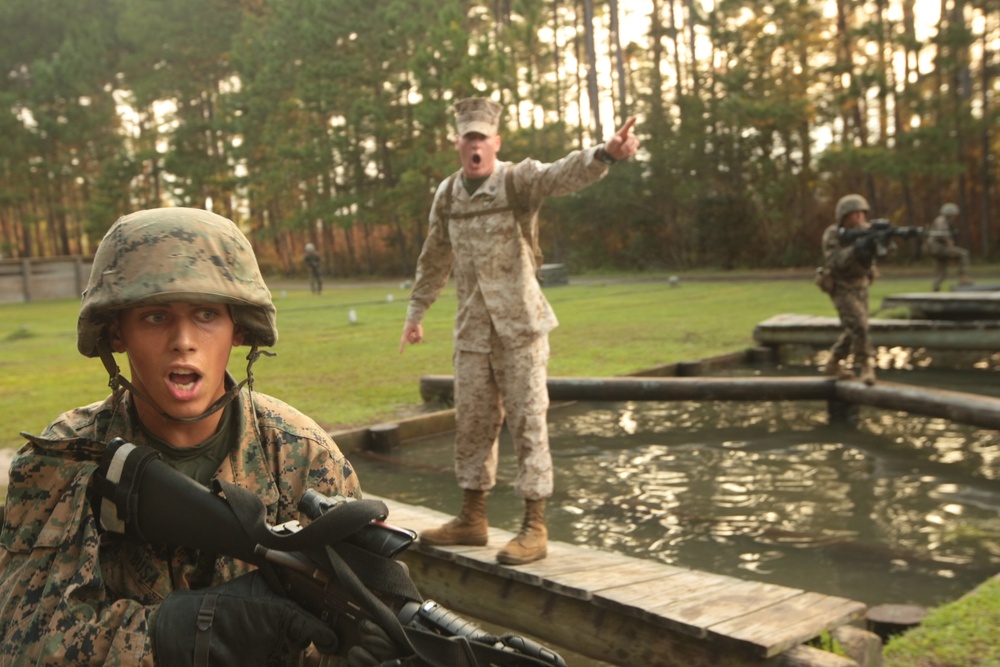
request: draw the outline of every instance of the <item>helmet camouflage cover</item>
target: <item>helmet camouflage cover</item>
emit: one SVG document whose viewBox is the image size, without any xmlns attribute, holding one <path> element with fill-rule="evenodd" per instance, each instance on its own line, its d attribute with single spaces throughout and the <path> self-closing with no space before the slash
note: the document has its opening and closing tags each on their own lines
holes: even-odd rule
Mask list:
<svg viewBox="0 0 1000 667">
<path fill-rule="evenodd" d="M 942 205 L 939 214 L 947 216 L 951 215 L 956 216 L 959 214 L 959 207 L 954 203 L 949 202 Z"/>
<path fill-rule="evenodd" d="M 97 249 L 87 287 L 83 294 L 78 324 L 78 349 L 85 357 L 99 357 L 98 343 L 107 335 L 107 326 L 122 310 L 142 305 L 177 302 L 229 304 L 234 322 L 243 329 L 245 345 L 273 346 L 277 340 L 276 311 L 259 269 L 255 255 L 247 238 L 231 220 L 201 209 L 175 207 L 144 210 L 119 218 L 108 231 Z"/>
<path fill-rule="evenodd" d="M 836 205 L 835 214 L 835 220 L 836 224 L 840 224 L 846 215 L 858 211 L 871 211 L 867 201 L 863 196 L 856 194 L 849 194 L 840 198 Z"/>
</svg>

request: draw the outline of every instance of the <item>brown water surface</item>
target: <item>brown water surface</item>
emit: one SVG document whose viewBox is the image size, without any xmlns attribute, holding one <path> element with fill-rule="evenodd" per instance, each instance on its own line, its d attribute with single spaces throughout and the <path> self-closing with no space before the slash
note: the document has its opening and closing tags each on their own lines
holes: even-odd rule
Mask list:
<svg viewBox="0 0 1000 667">
<path fill-rule="evenodd" d="M 862 408 L 858 425 L 828 424 L 825 402 L 766 402 L 580 403 L 551 410 L 549 421 L 557 487 L 548 511 L 551 538 L 697 569 L 848 597 L 873 605 L 885 603 L 940 604 L 958 597 L 1000 570 L 1000 440 L 996 432 L 899 412 Z M 355 459 L 364 487 L 373 493 L 447 512 L 456 512 L 460 501 L 452 470 L 451 434 L 402 446 L 396 464 Z M 880 379 L 1000 396 L 995 370 L 882 370 Z M 512 447 L 506 433 L 502 436 L 500 481 L 488 500 L 491 524 L 517 530 L 522 504 L 510 488 L 514 473 Z M 791 368 L 784 373 L 803 375 L 803 368 Z"/>
</svg>

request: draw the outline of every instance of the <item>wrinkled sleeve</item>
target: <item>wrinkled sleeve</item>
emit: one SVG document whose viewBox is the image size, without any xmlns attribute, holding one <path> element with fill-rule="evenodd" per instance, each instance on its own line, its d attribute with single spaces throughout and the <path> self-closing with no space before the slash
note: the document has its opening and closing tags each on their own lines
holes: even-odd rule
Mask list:
<svg viewBox="0 0 1000 667">
<path fill-rule="evenodd" d="M 0 652 L 6 665 L 153 665 L 147 621 L 155 606 L 146 607 L 136 601 L 109 599 L 99 564 L 99 535 L 87 495 L 88 482 L 97 464 L 41 454 L 29 443 L 12 462 L 0 549 Z"/>
<path fill-rule="evenodd" d="M 825 231 L 822 244 L 823 248 L 824 259 L 828 267 L 835 272 L 841 272 L 848 271 L 856 265 L 860 267 L 854 255 L 854 251 L 851 244 L 842 245 L 839 233 L 839 227 L 832 226 Z"/>
<path fill-rule="evenodd" d="M 414 284 L 410 297 L 407 313 L 407 321 L 418 323 L 422 322 L 425 313 L 437 298 L 449 279 L 452 269 L 454 258 L 447 226 L 449 221 L 440 218 L 439 209 L 443 200 L 445 187 L 449 184 L 450 179 L 446 179 L 439 187 L 436 193 L 430 216 L 428 233 L 419 256 Z"/>
<path fill-rule="evenodd" d="M 851 281 L 872 280 L 877 276 L 872 263 L 864 264 L 859 259 L 852 243 L 842 244 L 838 225 L 832 225 L 825 230 L 822 241 L 822 247 L 825 263 L 831 272 L 835 280 Z"/>
<path fill-rule="evenodd" d="M 552 163 L 544 163 L 531 159 L 527 159 L 515 165 L 514 180 L 515 189 L 519 196 L 525 192 L 529 192 L 529 203 L 531 210 L 538 210 L 548 197 L 567 195 L 582 189 L 603 178 L 608 172 L 608 165 L 596 158 L 599 146 L 590 149 L 575 151 Z"/>
</svg>

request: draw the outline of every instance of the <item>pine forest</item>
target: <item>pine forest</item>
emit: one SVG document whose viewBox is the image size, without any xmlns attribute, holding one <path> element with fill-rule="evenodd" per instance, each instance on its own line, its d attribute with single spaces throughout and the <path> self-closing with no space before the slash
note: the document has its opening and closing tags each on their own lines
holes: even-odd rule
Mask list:
<svg viewBox="0 0 1000 667">
<path fill-rule="evenodd" d="M 0 259 L 88 256 L 117 217 L 138 209 L 174 205 L 208 208 L 237 221 L 251 238 L 266 274 L 301 273 L 302 248 L 314 242 L 331 276 L 411 276 L 427 229 L 431 199 L 438 184 L 458 167 L 451 105 L 466 96 L 490 96 L 504 106 L 501 159 L 551 161 L 601 142 L 634 114 L 641 148 L 637 159 L 613 167 L 607 179 L 574 195 L 550 200 L 541 211 L 541 244 L 547 260 L 582 270 L 667 270 L 806 267 L 818 262 L 821 231 L 833 221 L 834 202 L 847 192 L 865 195 L 875 216 L 906 226 L 928 226 L 946 201 L 960 206 L 959 241 L 980 262 L 996 258 L 1000 205 L 994 153 L 999 149 L 1000 2 L 993 0 L 162 0 L 0 0 Z M 920 258 L 916 247 L 900 254 L 902 262 Z"/>
</svg>

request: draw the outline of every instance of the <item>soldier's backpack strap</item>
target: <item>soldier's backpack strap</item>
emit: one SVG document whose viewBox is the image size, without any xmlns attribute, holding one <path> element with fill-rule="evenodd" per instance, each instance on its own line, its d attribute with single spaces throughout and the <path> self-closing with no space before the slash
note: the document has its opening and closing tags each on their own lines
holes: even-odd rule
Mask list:
<svg viewBox="0 0 1000 667">
<path fill-rule="evenodd" d="M 454 183 L 462 171 L 457 171 L 447 178 L 443 202 L 438 214 L 447 229 L 448 219 L 452 217 L 459 219 L 470 218 L 489 213 L 497 213 L 509 210 L 513 212 L 517 225 L 522 237 L 527 241 L 532 253 L 532 259 L 536 273 L 540 280 L 540 268 L 543 262 L 543 254 L 540 247 L 537 219 L 537 211 L 532 211 L 527 197 L 519 197 L 514 184 L 514 165 L 507 165 L 504 180 L 507 205 L 483 210 L 451 215 Z"/>
<path fill-rule="evenodd" d="M 454 184 L 461 171 L 460 169 L 449 176 L 447 180 L 444 195 L 443 208 L 439 212 L 439 216 L 446 225 L 451 214 Z"/>
<path fill-rule="evenodd" d="M 543 255 L 539 242 L 539 233 L 537 221 L 537 211 L 532 211 L 528 199 L 519 197 L 514 184 L 514 165 L 509 165 L 506 170 L 505 177 L 505 187 L 507 199 L 512 208 L 522 236 L 528 243 L 533 253 L 532 257 L 536 273 L 540 271 L 543 260 Z"/>
</svg>

